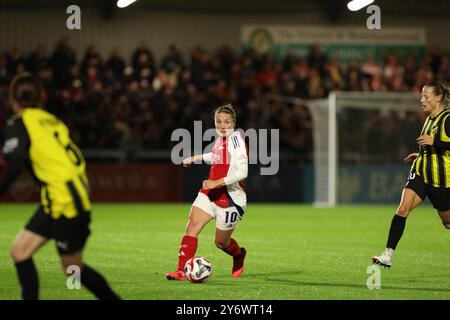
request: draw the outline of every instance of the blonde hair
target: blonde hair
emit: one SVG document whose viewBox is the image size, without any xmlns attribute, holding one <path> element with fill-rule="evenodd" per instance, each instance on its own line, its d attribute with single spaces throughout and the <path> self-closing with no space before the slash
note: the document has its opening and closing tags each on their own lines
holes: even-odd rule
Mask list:
<svg viewBox="0 0 450 320">
<path fill-rule="evenodd" d="M 215 114 L 220 113 L 225 113 L 230 114 L 236 124 L 236 114 L 234 109 L 232 105 L 231 104 L 227 104 L 222 106 L 221 106 L 216 109 Z"/>
</svg>

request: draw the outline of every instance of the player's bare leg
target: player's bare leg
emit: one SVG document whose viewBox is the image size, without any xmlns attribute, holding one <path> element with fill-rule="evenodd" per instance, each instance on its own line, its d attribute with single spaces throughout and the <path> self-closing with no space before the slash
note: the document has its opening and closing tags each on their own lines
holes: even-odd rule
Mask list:
<svg viewBox="0 0 450 320">
<path fill-rule="evenodd" d="M 385 251 L 381 255 L 372 257 L 372 262 L 387 268 L 390 268 L 392 265 L 392 258 L 397 245 L 402 236 L 405 227 L 406 219 L 409 215 L 423 200 L 411 189 L 405 188 L 402 193 L 400 204 L 397 210 L 396 214 L 392 220 L 390 228 L 389 233 L 388 239 Z"/>
<path fill-rule="evenodd" d="M 186 233 L 182 239 L 179 250 L 179 257 L 178 266 L 176 271 L 167 273 L 166 276 L 168 280 L 186 280 L 184 272 L 184 266 L 189 259 L 194 256 L 197 248 L 198 242 L 198 236 L 205 226 L 213 217 L 207 213 L 203 210 L 196 206 L 192 206 L 190 211 L 189 218 L 186 228 Z"/>
<path fill-rule="evenodd" d="M 448 211 L 438 211 L 438 213 L 442 221 L 442 223 L 446 229 L 450 229 L 450 210 L 446 210 Z"/>
<path fill-rule="evenodd" d="M 39 295 L 39 283 L 37 271 L 32 258 L 33 254 L 49 240 L 49 239 L 23 228 L 18 234 L 10 250 L 10 254 L 15 264 L 21 288 L 21 295 L 24 300 L 37 300 Z"/>
<path fill-rule="evenodd" d="M 237 241 L 230 237 L 235 229 L 229 230 L 223 230 L 216 228 L 215 239 L 215 244 L 217 247 L 233 257 L 232 277 L 236 278 L 241 276 L 244 270 L 244 262 L 246 255 L 246 249 L 238 245 Z"/>
<path fill-rule="evenodd" d="M 419 205 L 422 203 L 422 199 L 416 194 L 416 192 L 411 189 L 407 188 L 403 189 L 401 200 L 396 214 L 405 218 L 407 218 L 412 211 Z"/>
<path fill-rule="evenodd" d="M 82 256 L 82 252 L 80 251 L 72 254 L 60 255 L 61 263 L 63 271 L 66 275 L 71 275 L 67 273 L 68 267 L 75 266 L 79 267 L 80 272 L 80 282 L 100 300 L 119 300 L 120 298 L 111 288 L 103 276 L 89 266 L 83 263 Z"/>
<path fill-rule="evenodd" d="M 192 206 L 190 211 L 189 218 L 186 228 L 186 235 L 194 237 L 197 237 L 209 221 L 211 221 L 212 217 L 211 215 L 210 215 L 200 208 L 195 206 Z"/>
<path fill-rule="evenodd" d="M 11 248 L 10 252 L 11 256 L 16 263 L 21 262 L 32 257 L 35 252 L 49 240 L 44 237 L 26 229 L 22 229 L 18 234 Z"/>
</svg>

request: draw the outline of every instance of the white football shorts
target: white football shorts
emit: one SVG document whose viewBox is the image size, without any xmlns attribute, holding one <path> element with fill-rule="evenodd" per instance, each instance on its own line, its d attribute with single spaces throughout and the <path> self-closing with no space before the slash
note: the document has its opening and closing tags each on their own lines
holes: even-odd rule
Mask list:
<svg viewBox="0 0 450 320">
<path fill-rule="evenodd" d="M 233 206 L 227 208 L 221 207 L 217 205 L 212 201 L 203 193 L 199 192 L 195 200 L 192 205 L 201 209 L 211 216 L 216 220 L 216 228 L 223 230 L 234 230 L 238 222 L 238 221 L 242 220 L 243 211 L 245 211 L 245 207 L 239 207 L 239 210 L 237 207 Z"/>
</svg>

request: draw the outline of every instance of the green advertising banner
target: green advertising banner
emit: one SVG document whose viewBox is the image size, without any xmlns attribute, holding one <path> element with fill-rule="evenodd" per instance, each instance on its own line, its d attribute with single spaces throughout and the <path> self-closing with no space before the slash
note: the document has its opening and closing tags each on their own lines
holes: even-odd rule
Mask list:
<svg viewBox="0 0 450 320">
<path fill-rule="evenodd" d="M 425 30 L 420 28 L 389 28 L 378 30 L 370 30 L 358 27 L 315 27 L 273 25 L 269 26 L 243 26 L 241 30 L 241 42 L 244 49 L 253 49 L 259 54 L 271 52 L 276 60 L 282 60 L 289 53 L 302 57 L 308 56 L 312 44 L 320 44 L 321 51 L 331 58 L 336 58 L 345 63 L 355 60 L 361 62 L 365 61 L 371 56 L 380 62 L 386 53 L 395 53 L 402 59 L 408 55 L 412 55 L 417 59 L 422 59 L 424 55 L 426 42 Z"/>
</svg>

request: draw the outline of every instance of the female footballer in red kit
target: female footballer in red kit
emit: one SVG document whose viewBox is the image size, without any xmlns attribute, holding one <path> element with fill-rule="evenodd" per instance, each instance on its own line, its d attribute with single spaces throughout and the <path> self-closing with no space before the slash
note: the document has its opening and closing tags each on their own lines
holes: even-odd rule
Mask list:
<svg viewBox="0 0 450 320">
<path fill-rule="evenodd" d="M 203 181 L 203 185 L 191 207 L 186 232 L 182 239 L 179 251 L 177 271 L 166 273 L 167 280 L 186 280 L 184 269 L 186 262 L 195 255 L 198 243 L 198 237 L 203 228 L 214 218 L 216 222 L 215 243 L 217 247 L 233 257 L 232 277 L 237 278 L 243 273 L 246 254 L 245 248 L 241 248 L 236 240 L 231 237 L 237 224 L 243 217 L 247 201 L 242 181 L 247 177 L 248 169 L 248 156 L 244 140 L 240 133 L 234 131 L 236 124 L 236 115 L 232 105 L 225 105 L 216 109 L 214 117 L 216 130 L 218 135 L 211 153 L 189 157 L 183 160 L 183 166 L 188 166 L 199 159 L 211 164 L 210 174 L 208 180 Z"/>
</svg>

